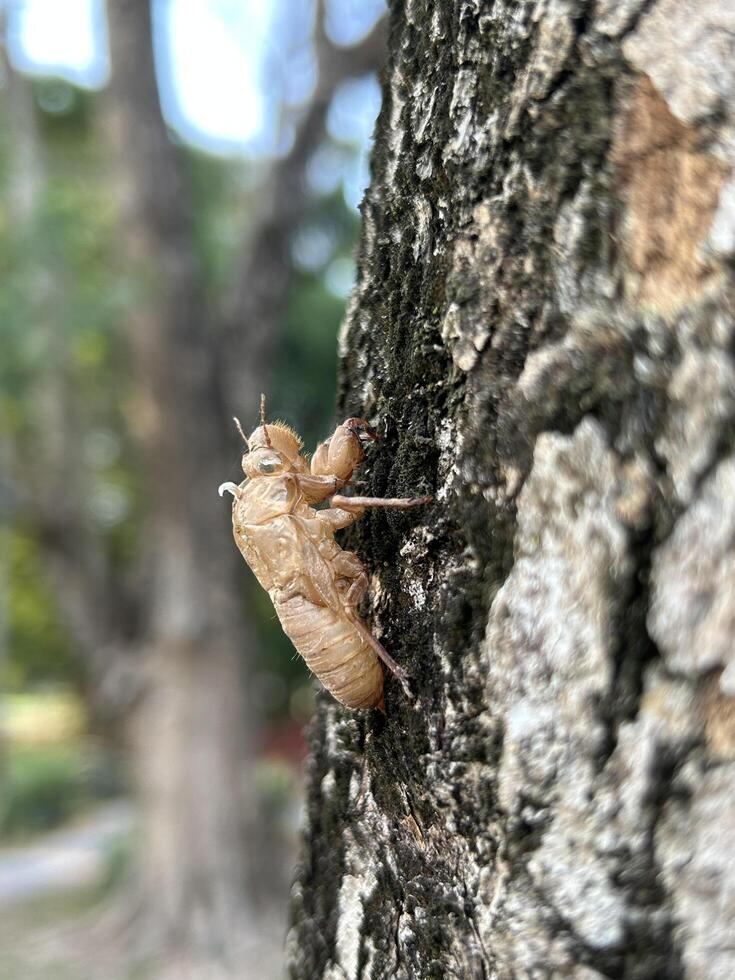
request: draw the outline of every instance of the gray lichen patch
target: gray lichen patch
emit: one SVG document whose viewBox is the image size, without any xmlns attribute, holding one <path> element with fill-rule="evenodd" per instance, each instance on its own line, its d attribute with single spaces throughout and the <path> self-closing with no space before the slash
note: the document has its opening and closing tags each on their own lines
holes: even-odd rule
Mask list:
<svg viewBox="0 0 735 980">
<path fill-rule="evenodd" d="M 683 504 L 690 501 L 700 479 L 709 469 L 716 456 L 725 426 L 735 418 L 735 367 L 727 351 L 717 347 L 706 349 L 691 346 L 686 349 L 681 361 L 671 376 L 667 391 L 669 410 L 664 429 L 656 444 L 656 449 L 667 463 L 677 496 Z"/>
<path fill-rule="evenodd" d="M 370 853 L 356 843 L 353 836 L 348 833 L 346 842 L 345 869 L 339 891 L 337 907 L 338 916 L 335 945 L 337 961 L 346 980 L 358 980 L 359 955 L 362 942 L 362 928 L 365 902 L 377 885 L 373 864 L 374 860 Z"/>
<path fill-rule="evenodd" d="M 449 302 L 440 328 L 442 338 L 452 354 L 453 360 L 461 370 L 468 371 L 474 366 L 489 337 L 493 304 L 498 301 L 490 287 L 497 279 L 509 233 L 509 229 L 500 216 L 494 214 L 491 205 L 484 203 L 474 209 L 471 223 L 456 240 L 447 281 L 447 295 Z"/>
<path fill-rule="evenodd" d="M 649 628 L 671 670 L 696 677 L 717 667 L 725 667 L 720 683 L 728 694 L 735 695 L 735 609 L 733 602 L 735 586 L 735 458 L 731 457 L 720 464 L 704 484 L 698 496 L 678 522 L 671 536 L 655 556 L 652 573 L 653 589 Z"/>
<path fill-rule="evenodd" d="M 612 678 L 612 658 L 615 640 L 613 598 L 624 601 L 626 582 L 632 572 L 626 530 L 616 516 L 615 505 L 622 481 L 616 458 L 607 446 L 604 433 L 592 419 L 583 421 L 573 436 L 543 435 L 537 441 L 533 467 L 518 500 L 516 558 L 513 570 L 493 602 L 485 645 L 489 682 L 488 698 L 491 709 L 514 704 L 508 697 L 509 684 L 519 683 L 518 695 L 543 706 L 557 694 L 561 701 L 558 708 L 577 724 L 582 712 L 594 713 L 594 699 L 604 693 Z"/>
<path fill-rule="evenodd" d="M 672 897 L 676 913 L 678 938 L 682 948 L 686 976 L 702 980 L 720 980 L 735 974 L 735 949 L 732 942 L 732 930 L 735 913 L 735 823 L 733 817 L 733 800 L 735 796 L 735 765 L 731 764 L 702 772 L 693 765 L 683 772 L 680 780 L 682 793 L 691 795 L 673 799 L 666 805 L 656 837 L 656 847 L 662 867 L 664 879 Z"/>
<path fill-rule="evenodd" d="M 626 902 L 613 883 L 613 867 L 600 855 L 597 837 L 609 819 L 606 803 L 595 805 L 597 758 L 604 750 L 606 731 L 599 718 L 598 705 L 609 693 L 614 679 L 616 646 L 615 606 L 624 602 L 633 569 L 626 530 L 615 513 L 622 482 L 620 468 L 598 424 L 585 419 L 572 437 L 541 435 L 536 444 L 533 467 L 518 500 L 516 563 L 491 608 L 485 647 L 488 664 L 488 700 L 493 716 L 506 732 L 499 767 L 499 799 L 511 819 L 543 827 L 539 845 L 527 867 L 533 882 L 590 947 L 604 949 L 622 944 Z"/>
</svg>

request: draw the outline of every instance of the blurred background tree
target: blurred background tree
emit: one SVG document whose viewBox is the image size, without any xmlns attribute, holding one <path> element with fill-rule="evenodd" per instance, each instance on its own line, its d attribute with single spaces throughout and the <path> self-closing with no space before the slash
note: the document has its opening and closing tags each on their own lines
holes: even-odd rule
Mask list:
<svg viewBox="0 0 735 980">
<path fill-rule="evenodd" d="M 134 918 L 139 947 L 167 961 L 173 955 L 234 961 L 253 935 L 255 919 L 283 904 L 288 871 L 258 795 L 257 761 L 268 744 L 289 744 L 311 709 L 305 675 L 240 563 L 229 538 L 229 515 L 214 493 L 219 481 L 238 477 L 240 449 L 230 415 L 253 421 L 258 393 L 266 389 L 273 414 L 287 418 L 312 445 L 332 423 L 337 329 L 352 278 L 352 255 L 368 140 L 377 108 L 377 80 L 384 44 L 381 4 L 200 3 L 111 1 L 106 22 L 103 5 L 26 2 L 5 7 L 8 46 L 3 90 L 0 327 L 0 422 L 3 436 L 2 543 L 7 618 L 3 680 L 9 718 L 31 691 L 73 690 L 83 705 L 105 768 L 123 747 L 124 764 L 104 790 L 120 785 L 134 793 L 140 812 Z M 90 33 L 87 67 L 48 65 L 40 40 L 63 34 L 78 39 Z M 88 800 L 82 767 L 59 784 L 70 800 Z M 6 777 L 8 826 L 24 829 Z M 56 809 L 46 806 L 36 823 L 56 820 Z"/>
</svg>

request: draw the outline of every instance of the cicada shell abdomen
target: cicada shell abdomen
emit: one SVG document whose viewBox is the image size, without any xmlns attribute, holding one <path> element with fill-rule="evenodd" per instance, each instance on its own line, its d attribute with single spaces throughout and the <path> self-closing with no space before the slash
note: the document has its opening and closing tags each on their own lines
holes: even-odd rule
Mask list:
<svg viewBox="0 0 735 980">
<path fill-rule="evenodd" d="M 318 606 L 299 595 L 275 604 L 276 611 L 283 628 L 311 670 L 336 699 L 349 708 L 356 709 L 379 707 L 383 700 L 383 671 L 375 652 L 346 613 L 342 614 L 325 606 Z"/>
</svg>

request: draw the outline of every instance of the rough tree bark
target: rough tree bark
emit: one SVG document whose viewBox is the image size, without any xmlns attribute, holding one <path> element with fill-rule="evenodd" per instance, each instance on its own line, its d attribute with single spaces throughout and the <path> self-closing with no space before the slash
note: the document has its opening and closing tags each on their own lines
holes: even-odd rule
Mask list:
<svg viewBox="0 0 735 980">
<path fill-rule="evenodd" d="M 365 477 L 372 495 L 434 492 L 437 504 L 425 514 L 371 514 L 348 539 L 372 570 L 372 623 L 389 651 L 413 673 L 414 701 L 389 679 L 386 716 L 348 713 L 324 695 L 314 722 L 305 849 L 294 889 L 288 950 L 290 974 L 297 978 L 726 977 L 735 976 L 735 735 L 733 641 L 735 618 L 735 387 L 733 296 L 735 241 L 733 7 L 722 0 L 490 2 L 393 4 L 387 68 L 354 292 L 342 334 L 341 415 L 365 415 L 384 436 Z"/>
</svg>

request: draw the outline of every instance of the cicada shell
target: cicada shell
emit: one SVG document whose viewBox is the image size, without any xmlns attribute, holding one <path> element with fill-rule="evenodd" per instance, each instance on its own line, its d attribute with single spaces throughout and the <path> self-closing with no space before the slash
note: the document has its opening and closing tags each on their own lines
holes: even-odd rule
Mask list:
<svg viewBox="0 0 735 980">
<path fill-rule="evenodd" d="M 360 518 L 368 507 L 408 508 L 430 501 L 428 497 L 387 499 L 338 495 L 365 456 L 364 445 L 377 437 L 365 420 L 352 418 L 339 425 L 331 437 L 318 447 L 310 463 L 302 453 L 302 442 L 297 434 L 282 422 L 266 423 L 262 400 L 260 426 L 247 438 L 235 419 L 248 447 L 242 462 L 246 479 L 238 486 L 228 482 L 219 488 L 233 493 L 233 532 L 237 546 L 262 586 L 268 592 L 283 629 L 315 675 L 338 701 L 350 708 L 384 708 L 382 660 L 405 684 L 406 675 L 375 639 L 358 614 L 358 605 L 369 584 L 363 565 L 355 554 L 341 549 L 333 534 Z M 331 505 L 318 510 L 316 506 L 330 498 Z"/>
</svg>

